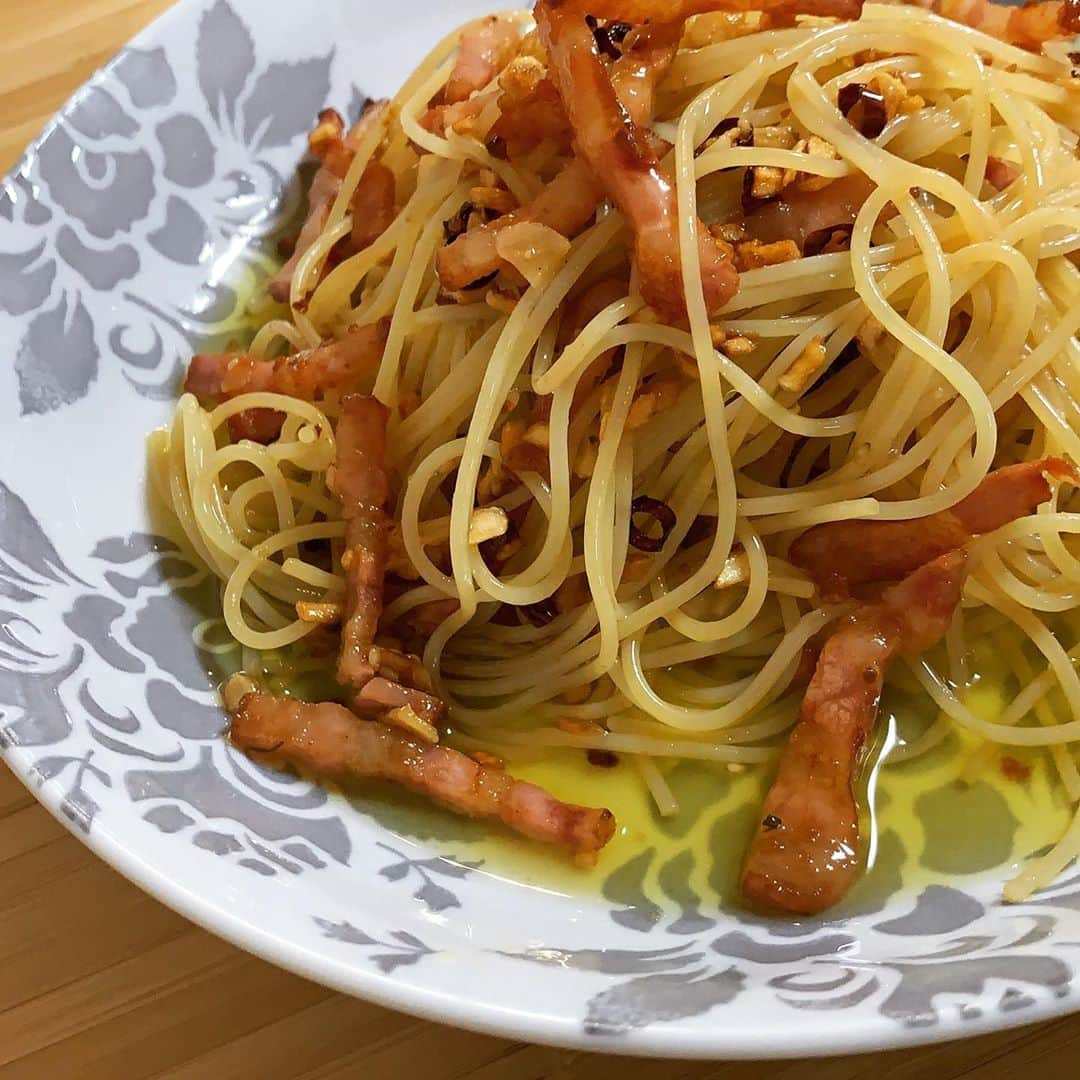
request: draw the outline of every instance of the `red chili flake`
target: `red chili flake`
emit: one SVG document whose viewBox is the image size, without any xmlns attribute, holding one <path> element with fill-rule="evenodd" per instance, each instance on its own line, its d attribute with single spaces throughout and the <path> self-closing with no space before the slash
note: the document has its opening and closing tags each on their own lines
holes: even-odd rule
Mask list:
<svg viewBox="0 0 1080 1080">
<path fill-rule="evenodd" d="M 648 552 L 660 551 L 668 535 L 675 526 L 677 519 L 674 510 L 663 501 L 647 496 L 639 496 L 631 503 L 631 518 L 629 543 L 638 550 Z M 653 536 L 646 533 L 635 524 L 633 518 L 638 515 L 648 515 L 660 526 L 660 536 Z"/>
<path fill-rule="evenodd" d="M 618 756 L 612 751 L 600 749 L 590 749 L 586 751 L 587 760 L 591 765 L 602 768 L 610 768 L 615 767 L 618 763 Z"/>
<path fill-rule="evenodd" d="M 887 114 L 883 96 L 869 89 L 866 85 L 859 83 L 849 83 L 840 89 L 837 100 L 838 109 L 865 138 L 876 138 L 884 128 L 887 121 Z"/>
<path fill-rule="evenodd" d="M 1019 782 L 1027 781 L 1032 776 L 1032 768 L 1010 755 L 1003 755 L 1000 763 L 1002 775 L 1010 781 Z"/>
</svg>

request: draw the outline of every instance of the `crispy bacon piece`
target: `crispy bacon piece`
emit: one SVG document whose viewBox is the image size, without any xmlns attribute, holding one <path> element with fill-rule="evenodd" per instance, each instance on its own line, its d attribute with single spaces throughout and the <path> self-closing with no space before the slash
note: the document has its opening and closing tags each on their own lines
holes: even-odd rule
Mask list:
<svg viewBox="0 0 1080 1080">
<path fill-rule="evenodd" d="M 986 179 L 997 191 L 1001 191 L 1012 184 L 1020 175 L 1023 170 L 1019 164 L 993 156 L 988 156 L 985 172 Z"/>
<path fill-rule="evenodd" d="M 500 821 L 517 832 L 532 839 L 564 847 L 583 860 L 592 860 L 614 834 L 615 820 L 610 810 L 589 808 L 561 802 L 537 786 L 516 780 L 503 770 L 481 765 L 454 749 L 423 744 L 380 722 L 361 720 L 342 706 L 334 703 L 313 704 L 251 692 L 242 698 L 233 717 L 230 735 L 234 744 L 245 751 L 272 755 L 275 760 L 330 780 L 377 779 L 399 784 L 467 817 Z"/>
<path fill-rule="evenodd" d="M 465 100 L 474 92 L 487 86 L 510 60 L 516 52 L 521 40 L 521 31 L 519 23 L 493 15 L 472 21 L 463 30 L 455 63 L 445 87 L 444 96 L 447 104 Z"/>
<path fill-rule="evenodd" d="M 418 716 L 436 726 L 445 718 L 446 707 L 443 701 L 433 695 L 380 676 L 375 676 L 366 683 L 352 701 L 354 710 L 363 714 L 377 714 L 403 706 L 409 706 Z"/>
<path fill-rule="evenodd" d="M 1060 38 L 1070 37 L 1080 31 L 1080 0 L 1037 0 L 1017 7 L 988 0 L 906 0 L 914 4 L 1023 48 L 1037 52 L 1045 42 Z"/>
<path fill-rule="evenodd" d="M 789 187 L 781 196 L 766 203 L 746 216 L 745 228 L 756 239 L 767 244 L 791 239 L 804 251 L 808 238 L 853 224 L 859 211 L 875 186 L 862 172 L 839 178 L 817 191 L 804 191 Z"/>
<path fill-rule="evenodd" d="M 365 169 L 350 199 L 350 210 L 352 217 L 350 245 L 352 251 L 359 252 L 374 242 L 394 220 L 396 209 L 396 180 L 392 171 L 380 162 L 372 161 Z"/>
<path fill-rule="evenodd" d="M 328 390 L 346 391 L 359 389 L 374 373 L 381 358 L 388 325 L 384 322 L 351 328 L 344 337 L 286 357 L 266 362 L 246 353 L 198 354 L 192 358 L 183 389 L 203 399 L 221 401 L 246 393 L 261 391 L 278 393 L 308 401 L 318 401 Z M 230 429 L 235 439 L 247 438 L 265 443 L 276 438 L 281 429 L 282 414 L 270 409 L 249 409 L 230 418 Z"/>
<path fill-rule="evenodd" d="M 224 400 L 246 393 L 261 391 L 278 393 L 308 401 L 316 401 L 329 390 L 352 390 L 373 374 L 381 358 L 388 328 L 386 321 L 350 329 L 344 337 L 286 357 L 265 361 L 246 353 L 198 354 L 192 359 L 183 389 L 201 398 Z"/>
<path fill-rule="evenodd" d="M 342 504 L 346 527 L 346 551 L 342 559 L 346 574 L 346 589 L 337 676 L 340 683 L 361 688 L 375 675 L 375 669 L 370 660 L 370 652 L 381 613 L 388 540 L 388 523 L 384 508 L 389 496 L 389 480 L 385 464 L 388 409 L 373 397 L 353 394 L 344 397 L 336 431 L 337 455 L 333 470 L 328 477 L 329 486 Z"/>
<path fill-rule="evenodd" d="M 308 196 L 308 212 L 289 258 L 281 268 L 267 283 L 267 290 L 271 297 L 281 303 L 288 302 L 291 290 L 292 278 L 302 257 L 318 239 L 322 232 L 333 203 L 340 189 L 341 178 L 325 167 L 320 167 L 313 178 Z"/>
<path fill-rule="evenodd" d="M 271 296 L 280 302 L 288 302 L 293 275 L 300 260 L 320 235 L 359 145 L 374 125 L 379 122 L 389 103 L 386 99 L 369 103 L 360 118 L 346 134 L 341 116 L 330 108 L 319 114 L 319 122 L 309 137 L 309 150 L 321 163 L 313 178 L 308 198 L 308 213 L 289 260 L 268 282 L 267 289 Z M 358 200 L 362 211 L 368 211 L 375 204 L 386 206 L 386 176 L 369 164 L 353 196 L 354 206 Z M 391 187 L 390 204 L 392 209 L 394 192 Z M 361 193 L 370 184 L 373 191 Z"/>
<path fill-rule="evenodd" d="M 685 318 L 685 300 L 680 261 L 677 226 L 678 215 L 675 188 L 664 175 L 648 138 L 620 103 L 583 12 L 560 0 L 539 0 L 534 12 L 549 55 L 553 77 L 574 131 L 577 151 L 625 216 L 634 235 L 634 250 L 644 299 L 667 318 L 677 322 Z M 737 289 L 738 275 L 731 260 L 702 225 L 698 238 L 706 306 L 712 311 L 732 297 Z"/>
<path fill-rule="evenodd" d="M 972 536 L 989 532 L 1032 511 L 1051 497 L 1051 487 L 1045 476 L 1080 484 L 1080 475 L 1072 465 L 1062 459 L 1054 457 L 1004 467 L 989 474 L 971 494 L 950 509 L 920 518 L 895 521 L 856 520 L 821 524 L 806 531 L 793 542 L 788 556 L 792 562 L 809 573 L 826 599 L 843 598 L 849 586 L 872 582 L 898 580 L 931 560 L 966 543 Z"/>
<path fill-rule="evenodd" d="M 741 880 L 743 897 L 756 906 L 797 914 L 814 915 L 840 901 L 852 885 L 860 870 L 858 813 L 851 785 L 861 751 L 872 731 L 887 666 L 899 654 L 918 655 L 944 637 L 960 599 L 966 570 L 966 552 L 953 551 L 924 566 L 882 594 L 880 602 L 861 606 L 850 620 L 827 640 L 806 693 L 800 714 L 781 759 L 778 774 L 765 799 L 760 822 L 750 846 Z"/>
<path fill-rule="evenodd" d="M 622 21 L 633 24 L 665 22 L 683 22 L 692 16 L 712 12 L 741 12 L 762 11 L 775 19 L 779 17 L 790 18 L 797 14 L 828 16 L 844 19 L 858 19 L 862 8 L 862 0 L 551 0 L 552 7 L 575 10 L 590 14 L 597 19 Z"/>
<path fill-rule="evenodd" d="M 592 220 L 600 195 L 600 190 L 586 167 L 574 158 L 530 203 L 489 223 L 464 233 L 437 253 L 436 268 L 443 287 L 450 291 L 463 290 L 501 268 L 503 264 L 496 247 L 496 235 L 503 227 L 522 222 L 534 222 L 545 225 L 568 238 L 574 237 Z"/>
</svg>

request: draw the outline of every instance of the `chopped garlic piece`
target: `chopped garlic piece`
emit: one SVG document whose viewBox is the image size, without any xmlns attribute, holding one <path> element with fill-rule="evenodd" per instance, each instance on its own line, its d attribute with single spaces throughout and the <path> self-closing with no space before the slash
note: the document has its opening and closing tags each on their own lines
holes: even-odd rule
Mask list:
<svg viewBox="0 0 1080 1080">
<path fill-rule="evenodd" d="M 570 249 L 570 241 L 555 230 L 538 222 L 523 221 L 503 228 L 496 235 L 495 246 L 499 257 L 512 266 L 532 285 L 537 285 L 550 279 L 561 267 Z"/>
<path fill-rule="evenodd" d="M 547 68 L 539 59 L 528 55 L 519 55 L 506 66 L 498 77 L 498 84 L 500 88 L 520 100 L 536 89 L 547 73 Z"/>
<path fill-rule="evenodd" d="M 473 511 L 470 519 L 468 533 L 468 544 L 475 545 L 505 535 L 509 526 L 509 520 L 505 510 L 501 507 L 495 506 L 490 506 L 477 509 Z"/>
<path fill-rule="evenodd" d="M 756 269 L 799 259 L 802 254 L 797 243 L 790 239 L 766 243 L 754 240 L 738 244 L 737 250 L 741 270 Z"/>
<path fill-rule="evenodd" d="M 798 140 L 797 132 L 789 126 L 778 125 L 776 126 L 761 126 L 753 128 L 753 146 L 758 147 L 775 148 L 789 150 L 793 148 Z"/>
<path fill-rule="evenodd" d="M 246 695 L 258 691 L 258 686 L 254 679 L 244 672 L 237 672 L 225 681 L 221 688 L 221 697 L 226 710 L 231 714 L 236 712 L 242 700 Z"/>
<path fill-rule="evenodd" d="M 295 606 L 298 617 L 302 622 L 314 624 L 328 625 L 339 623 L 342 617 L 342 604 L 334 602 L 314 602 L 298 601 Z"/>
<path fill-rule="evenodd" d="M 720 574 L 714 584 L 717 589 L 725 588 L 748 581 L 750 573 L 749 559 L 745 551 L 740 549 L 728 557 Z"/>
<path fill-rule="evenodd" d="M 779 386 L 786 391 L 799 393 L 806 389 L 825 368 L 827 360 L 825 347 L 820 337 L 814 337 L 805 347 L 789 368 L 779 378 Z"/>
<path fill-rule="evenodd" d="M 785 170 L 774 166 L 753 166 L 752 177 L 751 194 L 754 198 L 765 199 L 774 197 L 780 194 L 784 186 Z"/>
<path fill-rule="evenodd" d="M 408 705 L 403 705 L 387 711 L 382 718 L 385 722 L 402 730 L 431 745 L 436 745 L 439 741 L 439 734 L 437 728 L 427 720 L 421 717 Z"/>
<path fill-rule="evenodd" d="M 728 338 L 720 344 L 720 350 L 730 359 L 735 359 L 739 357 L 748 355 L 754 351 L 756 347 L 754 341 L 744 336 L 736 335 Z"/>
<path fill-rule="evenodd" d="M 523 434 L 523 442 L 545 450 L 549 449 L 550 445 L 550 432 L 548 424 L 542 421 L 538 421 L 530 425 Z"/>
<path fill-rule="evenodd" d="M 470 192 L 470 200 L 475 207 L 491 210 L 501 214 L 511 211 L 517 206 L 517 202 L 513 195 L 505 189 L 493 186 L 484 185 L 473 187 Z"/>
</svg>

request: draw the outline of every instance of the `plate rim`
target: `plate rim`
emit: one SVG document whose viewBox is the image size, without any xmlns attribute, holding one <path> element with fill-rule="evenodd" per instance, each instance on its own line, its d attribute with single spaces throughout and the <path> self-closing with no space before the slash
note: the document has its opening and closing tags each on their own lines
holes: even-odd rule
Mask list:
<svg viewBox="0 0 1080 1080">
<path fill-rule="evenodd" d="M 577 1019 L 496 1005 L 494 995 L 463 997 L 317 952 L 209 899 L 120 841 L 103 818 L 87 833 L 77 828 L 62 809 L 59 785 L 53 780 L 40 781 L 33 776 L 29 751 L 16 745 L 0 746 L 0 756 L 27 790 L 71 834 L 119 874 L 171 910 L 232 945 L 292 973 L 342 993 L 425 1020 L 498 1037 L 575 1050 L 663 1059 L 724 1060 L 785 1060 L 859 1054 L 930 1045 L 1027 1027 L 1080 1011 L 1080 979 L 1072 979 L 1061 996 L 1041 998 L 1022 1012 L 987 1011 L 962 1023 L 949 1019 L 929 1028 L 894 1023 L 877 1014 L 856 1013 L 840 1038 L 835 1030 L 800 1026 L 795 1034 L 778 1024 L 774 1031 L 741 1028 L 718 1013 L 712 1025 L 692 1029 L 656 1023 L 615 1035 L 586 1032 Z M 174 24 L 182 25 L 203 0 L 175 0 L 76 87 L 36 133 L 3 177 L 11 182 L 92 85 L 109 76 L 128 49 L 155 47 Z"/>
</svg>

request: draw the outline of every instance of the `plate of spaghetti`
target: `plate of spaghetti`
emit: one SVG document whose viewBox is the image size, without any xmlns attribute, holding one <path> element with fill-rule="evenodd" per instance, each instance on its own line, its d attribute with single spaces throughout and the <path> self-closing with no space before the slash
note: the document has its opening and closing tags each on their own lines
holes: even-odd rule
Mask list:
<svg viewBox="0 0 1080 1080">
<path fill-rule="evenodd" d="M 11 346 L 0 489 L 0 737 L 6 760 L 56 814 L 126 875 L 205 926 L 311 978 L 439 1020 L 557 1044 L 672 1056 L 802 1056 L 956 1036 L 1034 1020 L 1077 1007 L 1080 816 L 1080 10 L 1075 1 L 872 3 L 855 0 L 543 0 L 516 12 L 409 0 L 393 12 L 188 0 L 151 27 L 70 101 L 6 181 L 0 206 L 0 331 Z"/>
</svg>

